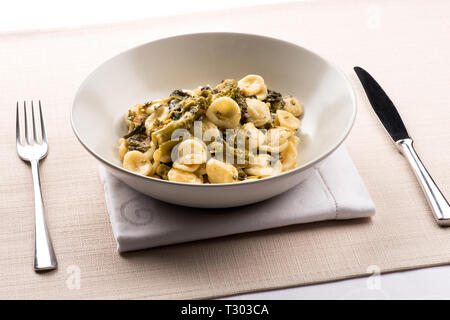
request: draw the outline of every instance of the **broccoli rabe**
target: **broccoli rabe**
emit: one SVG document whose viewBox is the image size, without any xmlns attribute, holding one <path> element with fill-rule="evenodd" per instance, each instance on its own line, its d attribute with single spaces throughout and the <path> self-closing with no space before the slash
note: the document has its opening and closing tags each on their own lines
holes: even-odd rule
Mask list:
<svg viewBox="0 0 450 320">
<path fill-rule="evenodd" d="M 272 113 L 276 113 L 277 110 L 284 109 L 285 103 L 282 98 L 282 95 L 279 93 L 275 91 L 269 89 L 267 97 L 262 101 L 264 102 L 268 102 L 270 105 L 270 110 Z"/>
</svg>

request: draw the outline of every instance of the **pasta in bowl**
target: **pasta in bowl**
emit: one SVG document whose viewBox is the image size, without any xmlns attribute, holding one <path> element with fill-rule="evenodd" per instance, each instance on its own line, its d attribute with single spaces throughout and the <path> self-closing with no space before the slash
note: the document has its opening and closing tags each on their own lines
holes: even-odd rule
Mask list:
<svg viewBox="0 0 450 320">
<path fill-rule="evenodd" d="M 173 204 L 195 207 L 216 208 L 239 206 L 258 202 L 283 193 L 317 173 L 316 169 L 344 140 L 350 131 L 356 114 L 355 98 L 350 83 L 339 69 L 322 57 L 298 45 L 276 39 L 255 35 L 232 33 L 201 33 L 177 36 L 149 42 L 112 57 L 90 73 L 80 86 L 74 97 L 71 113 L 71 122 L 75 135 L 86 150 L 119 181 L 146 195 Z M 190 88 L 190 90 L 173 90 L 177 88 Z"/>
<path fill-rule="evenodd" d="M 268 177 L 296 168 L 299 139 L 297 133 L 301 124 L 300 118 L 303 114 L 303 105 L 292 95 L 284 96 L 268 88 L 263 78 L 259 75 L 248 75 L 240 80 L 226 79 L 213 88 L 208 85 L 191 90 L 174 90 L 166 99 L 159 99 L 136 105 L 129 110 L 125 118 L 128 131 L 119 141 L 118 153 L 125 169 L 143 175 L 171 181 L 186 183 L 231 183 Z"/>
</svg>

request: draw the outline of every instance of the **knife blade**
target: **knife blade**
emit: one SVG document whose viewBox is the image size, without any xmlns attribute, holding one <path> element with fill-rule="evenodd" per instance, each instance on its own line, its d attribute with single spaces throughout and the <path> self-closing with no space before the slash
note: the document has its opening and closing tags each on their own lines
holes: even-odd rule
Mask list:
<svg viewBox="0 0 450 320">
<path fill-rule="evenodd" d="M 450 207 L 448 202 L 426 169 L 414 148 L 412 139 L 408 133 L 404 124 L 396 108 L 393 103 L 381 87 L 367 71 L 360 67 L 356 66 L 354 70 L 357 75 L 376 114 L 396 145 L 400 151 L 407 159 L 416 176 L 421 187 L 431 208 L 437 223 L 442 226 L 450 226 Z"/>
<path fill-rule="evenodd" d="M 357 75 L 360 80 L 368 98 L 375 112 L 385 128 L 390 135 L 394 142 L 403 139 L 410 138 L 405 126 L 395 106 L 385 92 L 369 73 L 360 67 L 355 67 L 354 69 Z"/>
</svg>

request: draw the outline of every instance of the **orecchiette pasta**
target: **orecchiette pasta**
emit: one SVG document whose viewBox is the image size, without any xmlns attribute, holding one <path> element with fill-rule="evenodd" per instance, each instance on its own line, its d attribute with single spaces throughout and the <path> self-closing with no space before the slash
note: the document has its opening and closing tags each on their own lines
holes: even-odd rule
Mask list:
<svg viewBox="0 0 450 320">
<path fill-rule="evenodd" d="M 145 152 L 143 153 L 148 160 L 149 158 L 149 161 L 153 160 L 153 156 L 155 152 L 155 149 L 153 145 L 152 147 Z"/>
<path fill-rule="evenodd" d="M 282 110 L 277 110 L 275 120 L 277 125 L 281 126 L 294 131 L 298 129 L 300 127 L 301 123 L 299 119 L 295 117 L 292 113 Z"/>
<path fill-rule="evenodd" d="M 178 153 L 178 157 L 177 161 L 181 164 L 190 165 L 195 164 L 199 165 L 206 162 L 207 158 L 207 153 L 205 144 L 201 140 L 193 139 L 188 139 L 183 141 L 179 144 Z"/>
<path fill-rule="evenodd" d="M 238 104 L 232 99 L 228 97 L 220 97 L 212 102 L 206 111 L 206 115 L 208 119 L 220 128 L 229 129 L 236 128 L 239 124 L 241 116 L 241 111 Z"/>
<path fill-rule="evenodd" d="M 168 180 L 171 181 L 189 183 L 193 183 L 198 184 L 202 183 L 202 179 L 198 176 L 191 172 L 189 172 L 181 170 L 174 168 L 173 168 L 169 170 L 168 175 Z"/>
<path fill-rule="evenodd" d="M 267 144 L 261 147 L 265 151 L 272 153 L 279 153 L 286 149 L 288 145 L 288 139 L 294 134 L 290 130 L 283 127 L 274 127 L 276 128 L 269 129 L 266 134 L 266 138 Z"/>
<path fill-rule="evenodd" d="M 258 75 L 248 75 L 240 80 L 226 79 L 213 88 L 208 85 L 198 87 L 192 90 L 182 89 L 173 91 L 168 98 L 156 100 L 133 106 L 125 118 L 129 132 L 118 141 L 118 153 L 125 169 L 144 175 L 184 183 L 232 183 L 252 179 L 258 179 L 278 174 L 296 167 L 299 142 L 299 138 L 296 134 L 302 123 L 297 117 L 303 114 L 303 107 L 294 96 L 283 96 L 279 93 L 268 89 L 264 79 Z"/>
<path fill-rule="evenodd" d="M 230 183 L 238 181 L 238 172 L 236 168 L 231 164 L 216 160 L 217 159 L 210 159 L 206 165 L 206 171 L 208 178 L 211 183 Z"/>
<path fill-rule="evenodd" d="M 255 99 L 251 99 L 247 98 L 246 100 L 247 106 L 247 120 L 253 123 L 255 126 L 260 127 L 264 125 L 272 120 L 270 110 L 267 104 L 259 100 Z"/>
<path fill-rule="evenodd" d="M 152 166 L 148 157 L 145 153 L 142 153 L 138 151 L 134 150 L 135 151 L 130 151 L 126 153 L 123 160 L 123 164 L 124 168 L 130 171 L 144 175 L 148 175 L 151 174 L 152 168 Z"/>
<path fill-rule="evenodd" d="M 128 151 L 128 148 L 126 139 L 122 138 L 120 139 L 119 140 L 119 151 L 118 149 L 120 160 L 124 161 L 123 160 L 125 155 Z"/>
<path fill-rule="evenodd" d="M 285 171 L 290 170 L 296 167 L 297 159 L 297 148 L 293 142 L 289 141 L 288 144 L 287 148 L 285 149 L 280 153 L 282 166 L 283 171 Z"/>
<path fill-rule="evenodd" d="M 238 82 L 238 85 L 244 95 L 247 96 L 255 95 L 257 98 L 262 100 L 267 97 L 268 91 L 267 92 L 267 87 L 262 77 L 258 75 L 248 75 L 242 79 Z"/>
<path fill-rule="evenodd" d="M 300 142 L 300 138 L 296 135 L 294 134 L 287 140 L 292 143 L 293 143 L 296 149 L 298 148 Z"/>
<path fill-rule="evenodd" d="M 255 127 L 255 125 L 251 122 L 247 123 L 242 126 L 242 129 L 249 142 L 249 146 L 248 147 L 252 150 L 261 146 L 264 144 L 266 137 L 264 133 Z"/>
<path fill-rule="evenodd" d="M 265 177 L 274 175 L 278 174 L 282 172 L 282 165 L 279 159 L 272 165 L 272 159 L 270 155 L 266 154 L 258 154 L 254 159 L 251 165 L 247 168 L 245 170 L 248 175 L 261 177 Z"/>
<path fill-rule="evenodd" d="M 205 144 L 208 144 L 213 141 L 222 137 L 221 131 L 220 131 L 216 125 L 207 118 L 204 118 L 201 122 L 197 122 L 191 129 L 191 133 L 195 136 L 201 135 L 202 139 Z"/>
<path fill-rule="evenodd" d="M 285 110 L 291 113 L 296 117 L 299 117 L 303 115 L 303 107 L 299 101 L 298 100 L 298 99 L 292 96 L 286 96 L 288 97 L 284 97 L 283 100 L 285 104 Z"/>
<path fill-rule="evenodd" d="M 194 172 L 198 170 L 200 166 L 200 164 L 183 164 L 177 161 L 174 161 L 172 167 L 183 171 L 190 172 Z"/>
<path fill-rule="evenodd" d="M 169 149 L 162 150 L 161 148 L 157 150 L 161 151 L 160 152 L 160 156 L 159 160 L 162 162 L 166 163 L 171 162 L 171 150 Z"/>
</svg>

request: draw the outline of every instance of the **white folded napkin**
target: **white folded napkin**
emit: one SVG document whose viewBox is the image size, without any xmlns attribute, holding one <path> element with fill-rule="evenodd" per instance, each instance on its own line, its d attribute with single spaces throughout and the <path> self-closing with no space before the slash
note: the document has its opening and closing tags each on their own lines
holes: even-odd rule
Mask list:
<svg viewBox="0 0 450 320">
<path fill-rule="evenodd" d="M 107 207 L 119 252 L 130 251 L 228 235 L 316 221 L 368 217 L 374 215 L 375 207 L 345 147 L 340 147 L 319 167 L 314 168 L 314 173 L 307 180 L 281 195 L 259 203 L 242 207 L 223 209 L 203 209 L 182 207 L 162 202 L 141 194 L 118 180 L 104 168 L 100 166 L 100 174 L 104 187 Z"/>
</svg>

